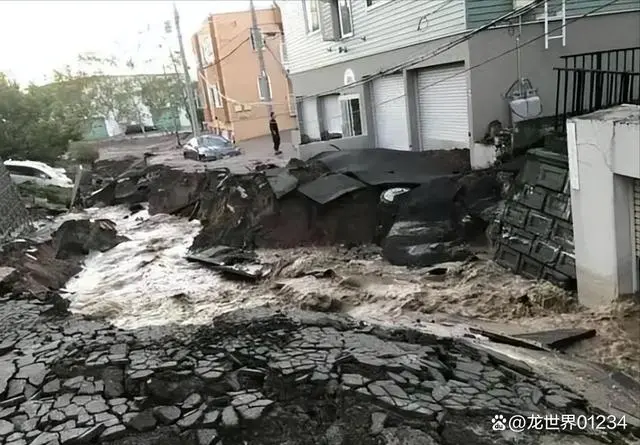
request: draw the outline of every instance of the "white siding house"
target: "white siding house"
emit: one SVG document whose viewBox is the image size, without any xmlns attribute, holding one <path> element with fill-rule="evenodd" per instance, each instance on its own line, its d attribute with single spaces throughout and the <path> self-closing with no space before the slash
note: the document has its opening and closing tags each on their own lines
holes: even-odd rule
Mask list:
<svg viewBox="0 0 640 445">
<path fill-rule="evenodd" d="M 282 1 L 280 5 L 283 15 L 283 25 L 289 58 L 288 65 L 291 74 L 319 68 L 334 64 L 410 46 L 430 40 L 465 31 L 465 9 L 464 0 L 439 0 L 433 1 L 413 0 L 302 0 L 300 1 Z M 347 52 L 341 52 L 340 47 L 346 48 Z"/>
<path fill-rule="evenodd" d="M 288 68 L 295 94 L 301 103 L 299 120 L 303 142 L 332 139 L 332 143 L 346 147 L 373 146 L 402 150 L 468 146 L 467 123 L 463 122 L 456 132 L 441 135 L 439 122 L 434 123 L 435 128 L 422 124 L 420 133 L 412 130 L 407 117 L 423 110 L 425 116 L 431 116 L 431 108 L 420 110 L 420 104 L 432 101 L 434 94 L 414 103 L 407 100 L 408 86 L 417 80 L 407 78 L 402 68 L 370 83 L 362 80 L 392 66 L 403 64 L 406 60 L 424 58 L 435 64 L 457 63 L 464 67 L 467 53 L 457 50 L 443 55 L 432 54 L 437 45 L 462 34 L 466 28 L 464 0 L 425 1 L 421 0 L 304 0 L 282 2 L 283 25 L 288 55 Z M 447 84 L 436 90 L 436 102 L 443 103 L 454 88 L 452 97 L 456 99 L 441 117 L 446 120 L 450 115 L 467 115 L 466 76 L 461 81 Z M 438 78 L 438 72 L 420 77 L 425 79 Z M 451 73 L 451 67 L 445 66 L 445 74 Z M 453 139 L 437 140 L 452 135 Z M 462 91 L 455 90 L 462 85 Z"/>
<path fill-rule="evenodd" d="M 542 105 L 534 129 L 542 129 L 543 119 L 554 115 L 557 86 L 554 68 L 564 66 L 562 56 L 640 46 L 639 33 L 620 33 L 619 29 L 636 29 L 640 18 L 640 1 L 620 0 L 614 4 L 607 0 L 566 0 L 565 38 L 548 41 L 545 36 L 559 35 L 562 20 L 556 16 L 563 0 L 548 0 L 554 15 L 545 23 L 543 6 L 522 9 L 523 1 L 511 0 L 283 0 L 278 3 L 281 9 L 288 60 L 287 66 L 296 99 L 301 138 L 301 156 L 311 155 L 326 148 L 329 141 L 342 149 L 375 147 L 405 150 L 469 149 L 472 165 L 485 167 L 495 159 L 495 146 L 483 144 L 489 124 L 497 120 L 507 129 L 514 125 L 505 93 L 520 77 L 529 80 Z M 516 39 L 520 36 L 520 58 L 516 54 Z"/>
</svg>

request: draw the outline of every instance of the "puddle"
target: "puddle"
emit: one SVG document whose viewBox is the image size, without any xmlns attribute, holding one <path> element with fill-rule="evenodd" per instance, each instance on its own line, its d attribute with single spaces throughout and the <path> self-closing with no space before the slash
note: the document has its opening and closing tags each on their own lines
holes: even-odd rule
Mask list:
<svg viewBox="0 0 640 445">
<path fill-rule="evenodd" d="M 67 283 L 66 290 L 73 312 L 106 319 L 120 327 L 131 329 L 145 326 L 171 323 L 182 324 L 199 324 L 209 322 L 215 315 L 242 307 L 251 307 L 266 302 L 253 294 L 250 299 L 245 285 L 221 279 L 216 273 L 200 265 L 186 261 L 184 257 L 195 236 L 200 231 L 200 223 L 168 215 L 157 215 L 149 216 L 146 210 L 125 218 L 129 213 L 126 209 L 116 208 L 88 209 L 83 213 L 65 216 L 62 220 L 82 217 L 105 218 L 116 222 L 119 234 L 126 236 L 129 240 L 104 253 L 92 253 L 85 260 L 84 269 Z"/>
</svg>

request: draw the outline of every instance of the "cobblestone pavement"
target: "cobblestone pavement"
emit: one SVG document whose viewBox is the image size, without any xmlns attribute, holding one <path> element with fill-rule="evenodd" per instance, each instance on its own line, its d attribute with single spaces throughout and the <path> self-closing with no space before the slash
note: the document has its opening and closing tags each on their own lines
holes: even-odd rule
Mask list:
<svg viewBox="0 0 640 445">
<path fill-rule="evenodd" d="M 631 443 L 631 426 L 624 431 L 513 432 L 492 430 L 493 415 L 559 414 L 586 415 L 598 413 L 584 397 L 543 378 L 501 354 L 475 348 L 471 342 L 363 324 L 344 317 L 302 313 L 287 315 L 262 310 L 229 314 L 204 327 L 161 327 L 130 331 L 118 329 L 104 323 L 53 312 L 51 304 L 7 297 L 0 299 L 0 445 L 119 444 L 210 445 L 214 444 L 301 445 L 310 444 L 353 445 L 562 444 Z"/>
</svg>

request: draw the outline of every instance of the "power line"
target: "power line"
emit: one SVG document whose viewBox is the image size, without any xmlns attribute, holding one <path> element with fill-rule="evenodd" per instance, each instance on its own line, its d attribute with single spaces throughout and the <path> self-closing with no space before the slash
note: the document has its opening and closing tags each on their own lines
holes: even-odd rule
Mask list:
<svg viewBox="0 0 640 445">
<path fill-rule="evenodd" d="M 517 48 L 511 48 L 478 64 L 469 67 L 455 74 L 418 89 L 417 92 L 423 91 L 434 86 L 458 76 L 464 74 L 505 56 L 517 50 Z M 596 8 L 584 14 L 569 21 L 564 25 L 565 27 L 600 11 L 616 3 L 621 0 L 611 0 L 611 1 Z M 563 28 L 562 24 L 546 33 L 543 33 L 521 44 L 520 49 L 543 38 L 548 34 L 551 34 Z M 401 95 L 373 104 L 374 109 L 378 106 L 397 100 L 404 98 L 407 95 L 403 93 Z M 333 116 L 331 117 L 334 118 L 342 117 L 342 114 Z"/>
<path fill-rule="evenodd" d="M 482 26 L 464 34 L 463 36 L 436 49 L 431 53 L 425 56 L 414 57 L 402 63 L 380 71 L 374 75 L 353 83 L 315 94 L 301 97 L 299 100 L 303 100 L 309 98 L 313 98 L 324 95 L 332 94 L 364 84 L 385 76 L 387 74 L 401 70 L 426 61 L 439 55 L 458 45 L 467 41 L 477 34 L 492 27 L 493 26 L 512 17 L 523 14 L 533 9 L 542 4 L 546 0 L 536 0 L 532 3 L 503 15 Z M 417 51 L 422 52 L 422 50 Z"/>
<path fill-rule="evenodd" d="M 478 64 L 471 66 L 460 72 L 418 89 L 417 91 L 422 91 L 433 86 L 434 86 L 477 68 L 478 68 L 507 55 L 517 50 L 517 48 L 511 48 Z M 554 33 L 554 32 L 559 30 L 566 26 L 584 18 L 618 2 L 619 0 L 613 0 L 608 3 L 600 6 L 591 11 L 584 14 L 568 22 L 563 27 L 563 24 L 551 30 L 547 33 L 543 33 L 521 44 L 520 47 L 521 48 L 545 37 L 545 35 Z M 375 105 L 381 105 L 404 97 L 406 94 L 383 101 Z"/>
</svg>

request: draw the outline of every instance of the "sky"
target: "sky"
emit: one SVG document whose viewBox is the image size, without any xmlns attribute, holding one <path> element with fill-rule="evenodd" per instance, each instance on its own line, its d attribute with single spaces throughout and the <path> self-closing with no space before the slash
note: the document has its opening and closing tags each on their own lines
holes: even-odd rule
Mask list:
<svg viewBox="0 0 640 445">
<path fill-rule="evenodd" d="M 136 72 L 160 73 L 168 58 L 169 47 L 175 50 L 179 47 L 175 33 L 167 36 L 164 31 L 164 21 L 173 19 L 172 1 L 85 0 L 59 1 L 0 0 L 0 71 L 24 85 L 32 82 L 38 84 L 46 83 L 54 69 L 62 69 L 67 65 L 76 66 L 78 54 L 89 52 L 96 53 L 102 57 L 116 54 L 122 59 L 133 58 L 140 68 Z M 192 73 L 195 66 L 195 60 L 190 43 L 190 37 L 198 30 L 208 14 L 249 10 L 249 0 L 205 0 L 199 1 L 177 0 L 184 45 Z M 256 8 L 270 7 L 272 1 L 254 0 Z"/>
</svg>

